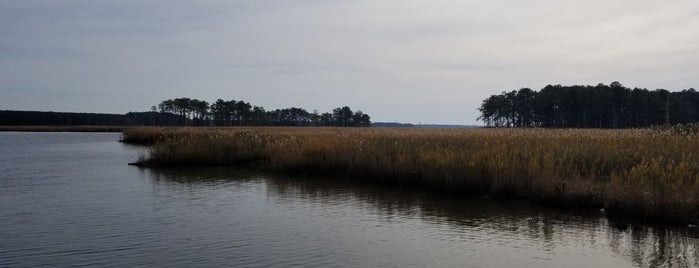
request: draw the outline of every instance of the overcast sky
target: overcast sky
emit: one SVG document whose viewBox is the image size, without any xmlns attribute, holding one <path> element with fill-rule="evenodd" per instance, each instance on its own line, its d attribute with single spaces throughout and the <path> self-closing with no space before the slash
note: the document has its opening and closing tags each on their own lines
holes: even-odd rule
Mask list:
<svg viewBox="0 0 699 268">
<path fill-rule="evenodd" d="M 420 123 L 476 124 L 478 106 L 486 96 L 523 87 L 539 89 L 548 84 L 586 84 L 609 83 L 616 80 L 629 87 L 676 90 L 699 86 L 699 0 L 591 0 L 585 1 L 551 0 L 243 0 L 150 1 L 142 0 L 99 1 L 95 0 L 62 1 L 0 0 L 0 109 L 120 113 L 145 110 L 165 99 L 180 97 L 197 98 L 211 102 L 218 98 L 242 100 L 271 109 L 294 106 L 324 112 L 345 105 L 370 114 L 373 121 L 392 121 Z"/>
</svg>

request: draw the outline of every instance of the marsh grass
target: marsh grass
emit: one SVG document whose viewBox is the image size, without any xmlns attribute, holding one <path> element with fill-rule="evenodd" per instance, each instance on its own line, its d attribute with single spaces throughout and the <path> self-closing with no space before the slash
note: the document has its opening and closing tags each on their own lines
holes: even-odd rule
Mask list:
<svg viewBox="0 0 699 268">
<path fill-rule="evenodd" d="M 260 167 L 276 171 L 315 174 L 341 174 L 363 179 L 417 186 L 445 191 L 497 196 L 511 196 L 556 203 L 566 206 L 599 206 L 611 213 L 630 215 L 650 221 L 697 222 L 699 209 L 699 158 L 699 142 L 694 135 L 680 135 L 672 131 L 661 131 L 652 129 L 628 130 L 501 129 L 373 129 L 327 128 L 134 128 L 123 131 L 124 141 L 150 142 L 154 144 L 149 153 L 138 164 L 156 166 L 208 165 L 234 165 L 253 162 Z"/>
</svg>

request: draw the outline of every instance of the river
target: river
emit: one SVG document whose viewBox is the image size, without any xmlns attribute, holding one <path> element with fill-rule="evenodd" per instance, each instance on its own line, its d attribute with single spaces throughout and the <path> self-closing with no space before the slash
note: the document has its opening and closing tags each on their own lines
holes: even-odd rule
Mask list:
<svg viewBox="0 0 699 268">
<path fill-rule="evenodd" d="M 119 133 L 36 133 L 0 132 L 0 267 L 72 267 L 76 266 L 155 267 L 454 267 L 643 267 L 651 266 L 699 267 L 699 231 L 696 227 L 668 228 L 610 223 L 602 211 L 567 211 L 524 202 L 495 200 L 425 192 L 413 189 L 373 185 L 340 178 L 302 178 L 223 167 L 151 169 L 127 166 L 148 148 L 119 143 Z"/>
</svg>

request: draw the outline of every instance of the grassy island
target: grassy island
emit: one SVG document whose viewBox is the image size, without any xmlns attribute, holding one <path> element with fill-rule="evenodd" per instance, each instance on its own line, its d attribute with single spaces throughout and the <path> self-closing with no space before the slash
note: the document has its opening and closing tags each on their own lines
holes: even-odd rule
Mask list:
<svg viewBox="0 0 699 268">
<path fill-rule="evenodd" d="M 637 129 L 631 130 L 552 129 L 405 129 L 293 128 L 248 127 L 232 128 L 144 128 L 127 128 L 123 133 L 124 142 L 152 143 L 151 151 L 135 164 L 147 166 L 234 165 L 254 163 L 261 168 L 282 172 L 321 174 L 341 174 L 360 179 L 417 186 L 436 190 L 481 195 L 515 197 L 557 203 L 568 206 L 597 206 L 611 213 L 630 215 L 647 221 L 668 221 L 680 223 L 696 223 L 699 215 L 699 140 L 695 134 L 666 130 Z"/>
</svg>

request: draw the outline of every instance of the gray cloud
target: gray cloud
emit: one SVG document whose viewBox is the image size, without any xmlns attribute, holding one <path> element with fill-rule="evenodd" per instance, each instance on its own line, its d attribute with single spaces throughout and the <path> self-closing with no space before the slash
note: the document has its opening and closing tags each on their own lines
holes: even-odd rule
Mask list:
<svg viewBox="0 0 699 268">
<path fill-rule="evenodd" d="M 667 2 L 628 0 L 586 1 L 531 1 L 497 0 L 493 1 L 421 0 L 394 1 L 378 0 L 339 1 L 335 0 L 175 1 L 6 1 L 0 2 L 0 89 L 0 109 L 30 109 L 72 111 L 117 112 L 144 110 L 163 99 L 184 96 L 206 99 L 243 99 L 272 109 L 295 105 L 324 112 L 342 104 L 373 114 L 374 120 L 434 123 L 475 123 L 479 102 L 488 95 L 521 87 L 539 88 L 549 84 L 593 84 L 618 80 L 627 85 L 675 90 L 697 86 L 693 65 L 699 58 L 699 2 L 683 0 Z"/>
</svg>

